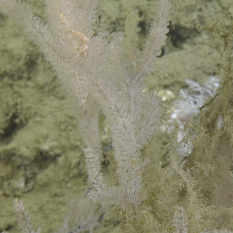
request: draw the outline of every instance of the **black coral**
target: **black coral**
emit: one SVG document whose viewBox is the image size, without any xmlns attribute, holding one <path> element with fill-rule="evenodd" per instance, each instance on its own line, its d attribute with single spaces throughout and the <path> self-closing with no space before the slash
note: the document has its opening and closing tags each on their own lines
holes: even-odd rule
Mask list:
<svg viewBox="0 0 233 233">
<path fill-rule="evenodd" d="M 151 93 L 142 93 L 145 75 L 151 70 L 157 57 L 161 54 L 161 48 L 165 43 L 168 21 L 168 0 L 161 0 L 159 7 L 158 16 L 154 19 L 141 59 L 131 64 L 122 47 L 123 36 L 118 33 L 113 34 L 113 40 L 109 43 L 106 38 L 107 33 L 94 34 L 97 17 L 96 10 L 97 0 L 47 0 L 48 25 L 44 24 L 39 18 L 33 16 L 29 9 L 16 0 L 0 0 L 1 11 L 13 18 L 23 27 L 25 32 L 42 50 L 46 58 L 56 70 L 58 75 L 73 98 L 79 119 L 80 127 L 86 147 L 85 152 L 89 182 L 93 185 L 89 195 L 92 200 L 100 204 L 117 204 L 122 206 L 137 205 L 140 201 L 137 195 L 141 188 L 141 173 L 150 160 L 143 161 L 140 157 L 141 151 L 156 131 L 160 114 L 158 99 Z M 114 156 L 117 166 L 116 175 L 119 181 L 117 186 L 106 187 L 104 178 L 100 171 L 100 161 L 101 153 L 100 138 L 98 130 L 98 114 L 100 110 L 104 113 L 110 125 L 112 144 L 114 151 Z"/>
<path fill-rule="evenodd" d="M 31 223 L 31 219 L 30 215 L 28 211 L 25 211 L 25 206 L 24 208 L 23 202 L 17 199 L 14 200 L 15 214 L 18 219 L 19 224 L 19 228 L 25 233 L 40 233 L 40 228 L 39 228 L 35 231 L 33 228 L 33 224 Z"/>
</svg>

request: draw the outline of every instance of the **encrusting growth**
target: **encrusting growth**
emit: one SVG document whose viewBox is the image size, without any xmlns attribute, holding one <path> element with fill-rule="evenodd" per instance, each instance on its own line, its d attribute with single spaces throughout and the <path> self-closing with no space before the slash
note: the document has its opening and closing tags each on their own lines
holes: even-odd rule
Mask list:
<svg viewBox="0 0 233 233">
<path fill-rule="evenodd" d="M 0 0 L 0 11 L 12 18 L 23 28 L 26 35 L 37 44 L 62 81 L 74 104 L 79 121 L 80 131 L 86 146 L 85 153 L 88 179 L 92 186 L 88 194 L 94 203 L 114 205 L 119 205 L 125 208 L 129 206 L 137 206 L 140 202 L 138 197 L 141 187 L 141 173 L 148 164 L 149 160 L 142 161 L 140 155 L 143 148 L 156 132 L 160 115 L 159 102 L 153 93 L 142 94 L 144 78 L 151 70 L 157 57 L 161 55 L 161 48 L 165 43 L 167 33 L 169 4 L 167 0 L 160 0 L 158 14 L 154 20 L 144 49 L 139 59 L 130 65 L 130 59 L 126 57 L 122 44 L 123 39 L 121 33 L 113 33 L 111 43 L 106 38 L 108 33 L 104 32 L 94 35 L 97 18 L 97 0 L 47 0 L 46 12 L 48 17 L 48 25 L 38 18 L 33 16 L 29 8 L 19 1 L 15 0 Z M 102 154 L 98 126 L 98 114 L 101 110 L 109 123 L 111 134 L 112 145 L 114 149 L 114 156 L 117 166 L 116 175 L 119 183 L 115 186 L 107 187 L 100 169 L 100 158 Z"/>
</svg>

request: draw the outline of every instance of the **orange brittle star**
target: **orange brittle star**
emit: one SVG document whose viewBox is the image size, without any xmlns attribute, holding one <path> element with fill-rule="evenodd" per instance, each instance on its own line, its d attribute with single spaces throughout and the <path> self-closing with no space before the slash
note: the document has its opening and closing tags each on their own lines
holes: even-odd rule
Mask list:
<svg viewBox="0 0 233 233">
<path fill-rule="evenodd" d="M 81 55 L 87 56 L 86 51 L 88 50 L 88 46 L 87 44 L 89 40 L 89 38 L 85 36 L 82 32 L 79 32 L 72 30 L 68 33 L 69 42 L 73 45 L 74 49 L 78 51 L 79 50 Z M 60 19 L 63 24 L 67 24 L 68 23 L 64 13 L 61 13 L 60 15 Z"/>
</svg>

